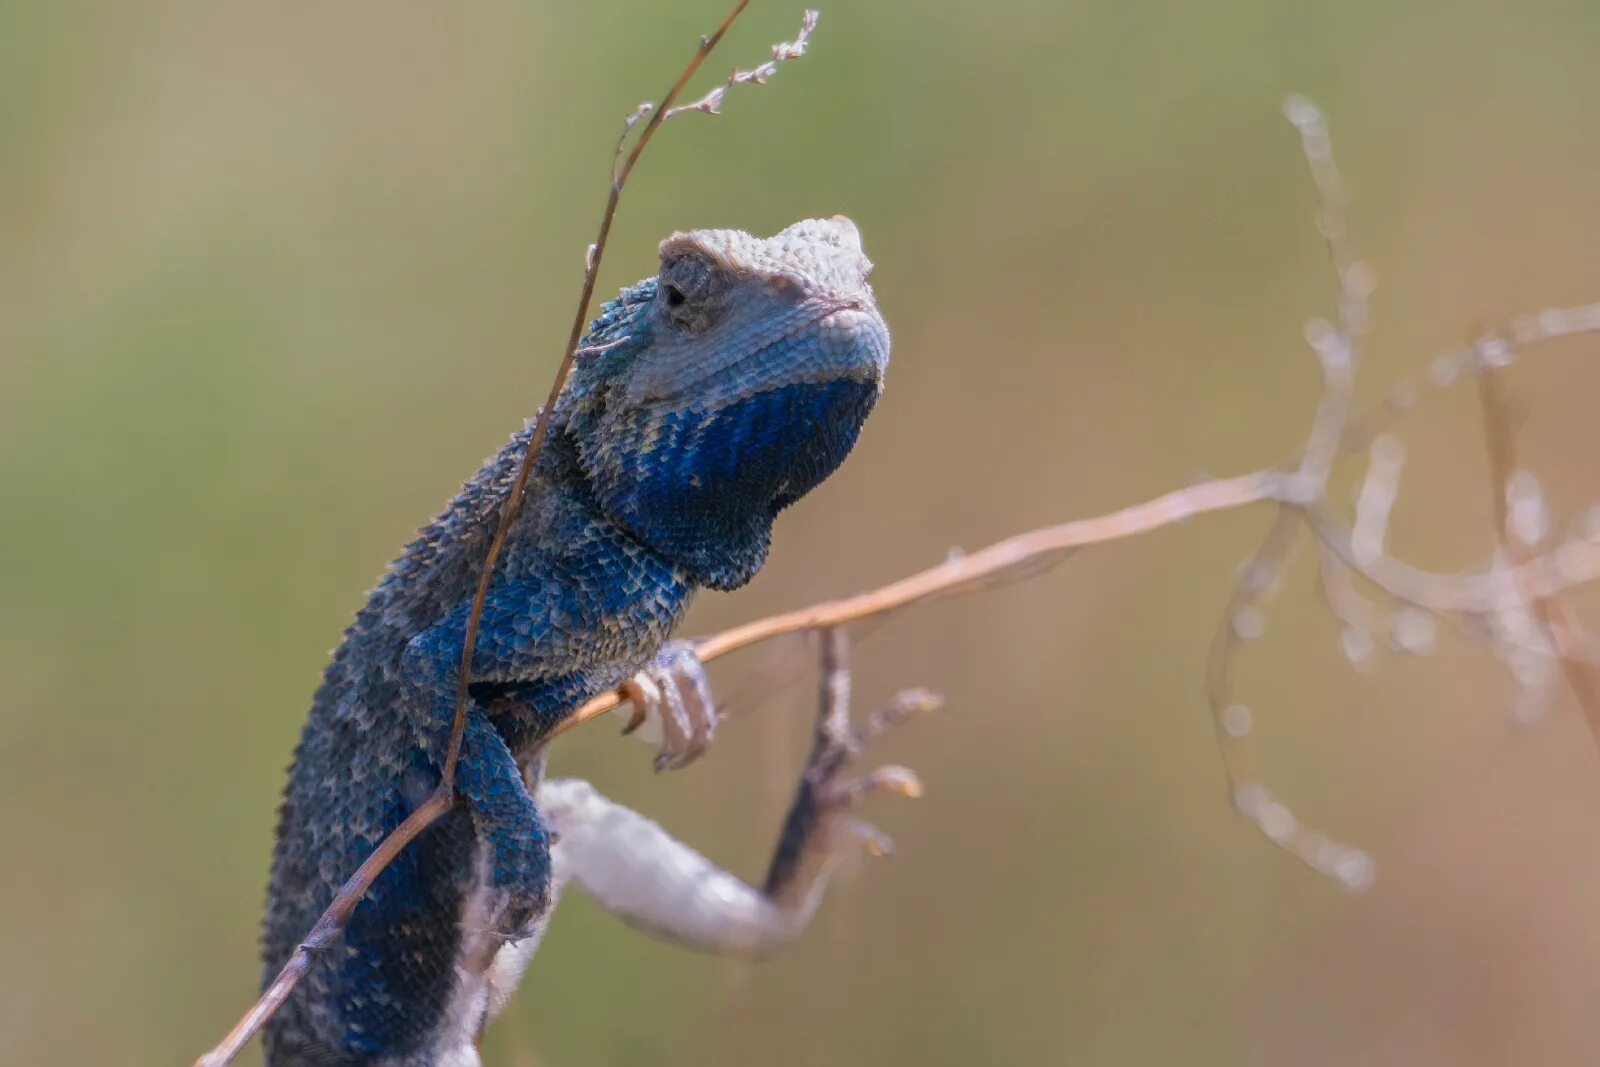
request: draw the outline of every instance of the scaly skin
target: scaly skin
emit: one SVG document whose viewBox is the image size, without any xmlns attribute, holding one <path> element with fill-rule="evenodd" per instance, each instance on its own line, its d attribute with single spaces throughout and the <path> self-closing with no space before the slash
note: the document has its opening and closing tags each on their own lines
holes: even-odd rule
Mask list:
<svg viewBox="0 0 1600 1067">
<path fill-rule="evenodd" d="M 539 930 L 550 904 L 550 840 L 512 754 L 535 746 L 578 705 L 633 675 L 655 655 L 701 585 L 725 590 L 743 585 L 763 564 L 775 514 L 825 479 L 846 456 L 881 390 L 889 340 L 865 277 L 870 268 L 849 219 L 805 220 L 764 241 L 735 230 L 674 234 L 661 245 L 661 274 L 626 290 L 595 319 L 535 465 L 528 494 L 492 578 L 471 667 L 469 714 L 456 782 L 464 802 L 417 839 L 376 880 L 338 943 L 323 953 L 266 1030 L 269 1067 L 312 1064 L 432 1067 L 456 1061 L 461 1033 L 475 1030 L 484 1014 L 479 976 L 502 945 Z M 452 718 L 466 619 L 488 541 L 529 432 L 526 428 L 479 472 L 391 566 L 332 656 L 289 771 L 264 921 L 264 981 L 270 981 L 349 874 L 437 785 Z"/>
</svg>

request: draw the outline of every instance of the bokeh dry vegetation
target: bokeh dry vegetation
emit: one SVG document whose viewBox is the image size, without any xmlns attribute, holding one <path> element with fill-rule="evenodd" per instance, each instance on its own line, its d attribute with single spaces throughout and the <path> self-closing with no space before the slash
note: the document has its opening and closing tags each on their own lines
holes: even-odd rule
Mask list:
<svg viewBox="0 0 1600 1067">
<path fill-rule="evenodd" d="M 0 6 L 0 538 L 11 560 L 0 588 L 0 843 L 0 1063 L 185 1063 L 229 1023 L 257 984 L 254 940 L 279 780 L 327 648 L 395 548 L 535 404 L 557 359 L 620 116 L 669 77 L 718 11 L 696 5 L 62 3 Z M 827 7 L 811 55 L 717 120 L 688 116 L 663 133 L 629 190 L 601 292 L 648 273 L 662 233 L 701 224 L 773 230 L 802 215 L 847 212 L 862 226 L 896 345 L 889 392 L 850 464 L 781 523 L 772 563 L 747 591 L 702 599 L 689 625 L 697 632 L 869 585 L 1026 527 L 1111 509 L 1188 480 L 1271 463 L 1303 435 L 1319 381 L 1300 334 L 1329 296 L 1303 163 L 1276 106 L 1290 89 L 1313 95 L 1332 118 L 1362 250 L 1379 272 L 1366 396 L 1515 312 L 1600 298 L 1598 17 L 1581 4 L 1281 4 L 840 4 Z M 1375 855 L 1377 887 L 1349 897 L 1274 850 L 1229 809 L 1201 690 L 1208 640 L 1239 560 L 1268 518 L 1228 514 L 1076 557 L 1038 581 L 890 618 L 855 647 L 862 701 L 915 681 L 947 692 L 950 711 L 893 740 L 929 795 L 881 814 L 901 849 L 840 886 L 811 935 L 780 959 L 751 969 L 644 941 L 573 897 L 488 1049 L 491 1063 L 816 1063 L 1566 1064 L 1600 1057 L 1599 762 L 1568 699 L 1531 727 L 1512 723 L 1513 685 L 1479 648 L 1445 637 L 1434 654 L 1351 669 L 1302 557 L 1239 668 L 1267 775 L 1296 811 Z M 647 751 L 596 724 L 563 741 L 556 762 L 753 874 L 784 806 L 809 725 L 809 653 L 796 643 L 717 666 L 724 696 L 760 708 L 723 731 L 712 757 L 681 775 L 651 776 Z M 1481 559 L 1495 533 L 1477 401 L 1467 389 L 1405 421 L 1409 461 L 1391 538 L 1397 554 L 1445 568 Z M 1508 377 L 1525 419 L 1518 447 L 1562 515 L 1596 502 L 1595 342 L 1554 345 Z M 790 34 L 799 6 L 757 3 L 726 47 L 729 63 Z"/>
</svg>

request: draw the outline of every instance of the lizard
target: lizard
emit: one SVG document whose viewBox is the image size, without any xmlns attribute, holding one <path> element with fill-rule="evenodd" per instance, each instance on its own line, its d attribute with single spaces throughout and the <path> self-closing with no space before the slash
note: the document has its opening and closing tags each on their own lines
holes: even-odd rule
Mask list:
<svg viewBox="0 0 1600 1067">
<path fill-rule="evenodd" d="M 561 886 L 571 879 L 634 925 L 707 950 L 761 956 L 795 936 L 809 921 L 837 858 L 878 838 L 845 812 L 864 794 L 883 789 L 914 792 L 911 772 L 890 766 L 849 784 L 839 774 L 869 736 L 903 715 L 876 715 L 860 732 L 821 731 L 764 883 L 757 889 L 718 869 L 649 820 L 611 802 L 582 781 L 544 779 L 544 740 L 585 700 L 621 685 L 634 698 L 635 718 L 661 737 L 656 769 L 681 766 L 707 749 L 717 712 L 691 644 L 668 638 L 698 589 L 737 589 L 764 565 L 775 516 L 829 476 L 850 452 L 883 387 L 890 337 L 867 277 L 871 269 L 854 222 L 841 216 L 801 221 L 766 239 L 728 228 L 674 233 L 659 244 L 659 274 L 622 290 L 592 321 L 557 400 L 520 509 L 492 573 L 467 682 L 469 698 L 454 785 L 459 803 L 397 856 L 354 909 L 340 941 L 322 951 L 264 1031 L 268 1067 L 472 1067 L 479 1034 L 521 978 Z M 263 984 L 270 981 L 352 871 L 439 783 L 452 723 L 468 613 L 495 523 L 535 424 L 530 419 L 390 565 L 332 654 L 296 748 L 281 803 L 262 934 Z"/>
</svg>

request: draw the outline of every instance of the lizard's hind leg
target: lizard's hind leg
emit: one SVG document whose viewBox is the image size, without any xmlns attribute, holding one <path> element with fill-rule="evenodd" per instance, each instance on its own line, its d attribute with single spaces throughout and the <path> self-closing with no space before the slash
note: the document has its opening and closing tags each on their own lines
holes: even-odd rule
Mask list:
<svg viewBox="0 0 1600 1067">
<path fill-rule="evenodd" d="M 841 860 L 862 850 L 887 852 L 888 839 L 852 813 L 866 796 L 883 791 L 915 796 L 921 789 L 916 777 L 905 767 L 886 766 L 854 779 L 848 770 L 872 740 L 897 723 L 938 706 L 939 698 L 924 690 L 903 690 L 887 707 L 853 728 L 848 719 L 848 677 L 842 665 L 842 648 L 830 657 L 815 740 L 763 886 L 755 886 L 720 868 L 649 819 L 600 795 L 589 783 L 570 779 L 547 779 L 539 786 L 538 803 L 558 838 L 553 850 L 557 885 L 572 879 L 604 908 L 644 931 L 700 950 L 739 957 L 762 957 L 784 946 L 805 929 L 820 904 L 829 876 Z M 504 953 L 508 974 L 526 962 L 523 953 Z"/>
</svg>

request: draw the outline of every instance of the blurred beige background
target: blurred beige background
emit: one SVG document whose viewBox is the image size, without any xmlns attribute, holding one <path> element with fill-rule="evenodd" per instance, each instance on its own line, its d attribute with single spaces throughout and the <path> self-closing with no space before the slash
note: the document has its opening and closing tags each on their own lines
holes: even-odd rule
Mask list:
<svg viewBox="0 0 1600 1067">
<path fill-rule="evenodd" d="M 327 651 L 388 558 L 542 397 L 563 337 L 621 115 L 664 87 L 724 4 L 11 2 L 0 5 L 0 669 L 0 1063 L 185 1064 L 228 1026 L 255 993 L 255 936 L 280 778 Z M 1359 242 L 1381 277 L 1366 396 L 1513 311 L 1600 298 L 1600 14 L 1587 3 L 1380 3 L 845 3 L 826 4 L 811 55 L 728 101 L 724 118 L 676 121 L 647 156 L 626 201 L 601 293 L 652 272 L 654 243 L 672 228 L 729 225 L 769 232 L 801 216 L 847 212 L 862 226 L 896 344 L 889 391 L 850 464 L 782 521 L 772 563 L 746 591 L 702 598 L 689 627 L 698 632 L 871 585 L 1030 526 L 1110 509 L 1187 481 L 1278 460 L 1306 426 L 1318 379 L 1300 329 L 1332 301 L 1297 142 L 1277 109 L 1290 90 L 1324 105 L 1353 191 Z M 915 682 L 945 690 L 951 709 L 884 747 L 923 773 L 929 796 L 874 812 L 900 850 L 845 879 L 802 944 L 758 968 L 704 959 L 641 939 L 574 895 L 488 1049 L 491 1064 L 563 1067 L 633 1064 L 1576 1064 L 1600 1059 L 1600 762 L 1567 699 L 1532 729 L 1511 724 L 1512 688 L 1496 662 L 1447 636 L 1434 656 L 1350 669 L 1302 559 L 1240 671 L 1268 780 L 1302 817 L 1373 852 L 1380 881 L 1366 897 L 1347 896 L 1274 850 L 1230 810 L 1200 693 L 1207 643 L 1235 566 L 1267 519 L 1255 511 L 1213 518 L 1074 559 L 1030 584 L 899 614 L 858 646 L 860 700 Z M 789 645 L 716 666 L 723 692 L 751 710 L 691 772 L 653 777 L 645 749 L 594 725 L 562 745 L 555 759 L 751 875 L 760 871 L 809 729 L 805 649 Z M 1414 417 L 1396 550 L 1437 568 L 1468 565 L 1491 544 L 1483 454 L 1470 390 Z M 1600 499 L 1591 399 L 1600 383 L 1593 342 L 1543 352 L 1516 375 L 1525 456 L 1565 510 Z M 759 0 L 711 65 L 754 62 L 796 26 L 800 6 Z"/>
</svg>

